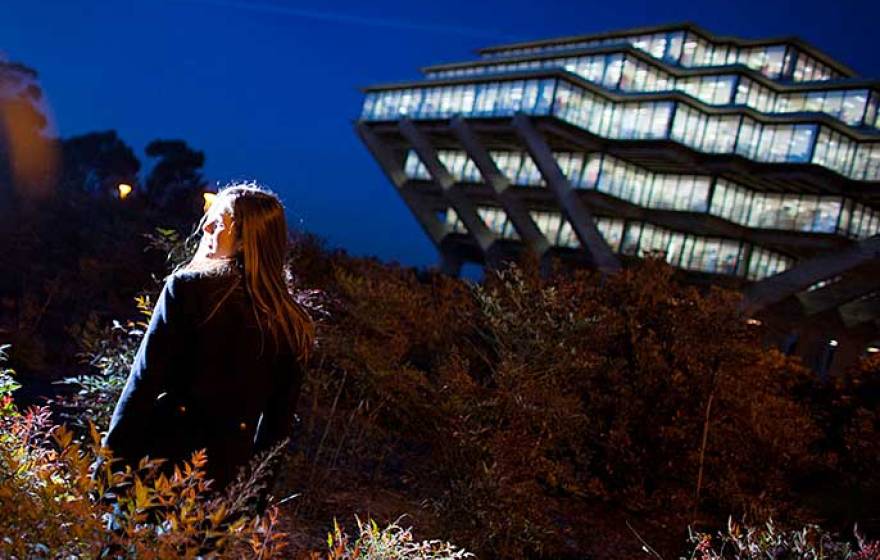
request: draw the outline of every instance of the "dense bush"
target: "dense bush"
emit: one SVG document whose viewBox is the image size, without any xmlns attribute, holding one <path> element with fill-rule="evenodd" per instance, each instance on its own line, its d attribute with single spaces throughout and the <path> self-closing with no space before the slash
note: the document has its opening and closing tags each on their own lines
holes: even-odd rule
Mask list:
<svg viewBox="0 0 880 560">
<path fill-rule="evenodd" d="M 297 239 L 290 254 L 297 287 L 319 290 L 301 293 L 320 317 L 319 339 L 301 399 L 295 442 L 289 447 L 276 495 L 298 495 L 282 507 L 305 549 L 320 546 L 315 528 L 330 517 L 366 511 L 387 521 L 407 512 L 421 531 L 445 535 L 486 557 L 522 558 L 613 557 L 636 555 L 641 550 L 627 523 L 666 556 L 679 554 L 688 526 L 715 527 L 730 515 L 829 523 L 838 528 L 877 516 L 876 501 L 854 510 L 835 509 L 811 493 L 818 478 L 830 494 L 845 489 L 868 496 L 877 489 L 879 359 L 870 360 L 826 385 L 795 360 L 762 346 L 760 329 L 745 322 L 737 311 L 737 293 L 719 289 L 700 290 L 677 282 L 673 269 L 654 259 L 609 278 L 585 271 L 542 275 L 533 261 L 489 273 L 482 285 L 328 251 L 308 236 Z M 105 420 L 127 371 L 142 326 L 135 320 L 104 329 L 97 322 L 79 330 L 93 374 L 76 378 L 80 392 L 57 407 L 74 426 L 78 417 Z M 141 313 L 148 312 L 150 299 L 140 299 Z M 165 239 L 163 249 L 175 246 L 174 239 Z"/>
<path fill-rule="evenodd" d="M 436 540 L 418 542 L 414 540 L 412 530 L 401 527 L 398 520 L 381 529 L 372 519 L 365 523 L 356 518 L 358 533 L 354 540 L 334 521 L 333 531 L 328 535 L 329 552 L 326 556 L 327 560 L 451 560 L 474 557 L 474 555 L 448 543 Z M 314 552 L 311 556 L 316 559 L 322 556 Z"/>
<path fill-rule="evenodd" d="M 266 479 L 266 466 L 278 450 L 256 460 L 252 468 L 221 494 L 209 492 L 210 484 L 204 477 L 205 456 L 200 451 L 194 454 L 190 462 L 175 467 L 170 475 L 163 473 L 161 460 L 142 459 L 137 470 L 117 471 L 107 450 L 100 447 L 99 435 L 92 425 L 89 440 L 84 444 L 67 428 L 52 424 L 49 409 L 34 407 L 19 413 L 10 393 L 18 387 L 11 381 L 11 370 L 0 371 L 0 398 L 4 402 L 0 417 L 0 512 L 0 555 L 5 558 L 78 557 L 95 558 L 106 554 L 162 559 L 244 555 L 260 558 L 276 557 L 285 544 L 284 535 L 276 530 L 277 510 L 271 509 L 263 516 L 255 515 L 252 510 Z"/>
<path fill-rule="evenodd" d="M 758 560 L 773 559 L 834 560 L 880 560 L 880 541 L 868 542 L 856 533 L 857 541 L 855 545 L 835 538 L 829 533 L 814 525 L 809 525 L 799 530 L 781 530 L 771 521 L 762 527 L 745 527 L 730 520 L 726 532 L 719 532 L 716 537 L 703 533 L 691 533 L 690 542 L 696 546 L 690 558 L 698 560 Z"/>
<path fill-rule="evenodd" d="M 771 515 L 794 521 L 827 520 L 828 511 L 803 499 L 804 482 L 821 475 L 836 484 L 860 472 L 859 450 L 868 444 L 857 432 L 865 422 L 876 426 L 877 408 L 860 407 L 836 443 L 829 439 L 818 394 L 837 394 L 795 360 L 762 346 L 760 329 L 748 324 L 737 312 L 737 294 L 721 289 L 700 290 L 680 284 L 668 266 L 654 260 L 607 279 L 588 272 L 542 276 L 531 263 L 489 274 L 483 286 L 321 251 L 305 246 L 293 256 L 303 281 L 326 290 L 333 310 L 320 331 L 321 342 L 301 407 L 304 419 L 286 483 L 304 492 L 298 511 L 315 511 L 336 481 L 358 476 L 366 487 L 392 489 L 424 507 L 422 519 L 444 528 L 450 536 L 484 556 L 513 558 L 602 556 L 639 551 L 624 524 L 630 519 L 661 549 L 674 554 L 686 537 L 687 525 L 714 526 L 732 513 L 760 519 Z M 852 517 L 833 520 L 851 526 Z"/>
<path fill-rule="evenodd" d="M 259 515 L 254 509 L 263 491 L 270 467 L 283 444 L 254 460 L 222 494 L 210 491 L 211 482 L 204 478 L 205 453 L 193 453 L 191 460 L 167 471 L 161 459 L 142 458 L 137 469 L 114 470 L 112 454 L 100 445 L 100 436 L 90 422 L 88 443 L 80 442 L 72 431 L 52 423 L 49 408 L 32 407 L 22 414 L 16 407 L 11 393 L 19 388 L 9 368 L 0 369 L 0 512 L 0 557 L 11 559 L 129 557 L 166 560 L 181 558 L 280 558 L 284 557 L 376 560 L 392 558 L 403 560 L 451 560 L 473 556 L 462 549 L 441 541 L 415 541 L 411 529 L 404 529 L 395 522 L 381 529 L 371 518 L 364 524 L 357 518 L 358 533 L 353 539 L 335 522 L 327 540 L 327 554 L 306 550 L 287 551 L 287 535 L 279 530 L 279 511 L 276 506 Z M 6 359 L 5 347 L 0 348 L 0 362 Z M 85 391 L 79 404 L 90 394 Z"/>
</svg>

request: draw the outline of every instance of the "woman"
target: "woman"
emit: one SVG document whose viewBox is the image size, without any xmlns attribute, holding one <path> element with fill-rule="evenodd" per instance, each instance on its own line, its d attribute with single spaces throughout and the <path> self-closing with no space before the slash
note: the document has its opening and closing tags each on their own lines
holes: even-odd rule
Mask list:
<svg viewBox="0 0 880 560">
<path fill-rule="evenodd" d="M 289 434 L 303 377 L 302 365 L 314 340 L 314 326 L 307 314 L 291 297 L 285 281 L 284 261 L 288 240 L 283 208 L 276 196 L 254 185 L 234 185 L 219 193 L 201 221 L 202 240 L 192 260 L 168 278 L 156 304 L 151 321 L 134 360 L 128 380 L 116 406 L 104 444 L 126 463 L 135 466 L 141 457 L 164 458 L 173 464 L 188 459 L 194 450 L 207 449 L 206 477 L 215 480 L 213 489 L 221 489 L 234 479 L 239 468 L 247 464 L 254 454 L 273 446 Z"/>
</svg>

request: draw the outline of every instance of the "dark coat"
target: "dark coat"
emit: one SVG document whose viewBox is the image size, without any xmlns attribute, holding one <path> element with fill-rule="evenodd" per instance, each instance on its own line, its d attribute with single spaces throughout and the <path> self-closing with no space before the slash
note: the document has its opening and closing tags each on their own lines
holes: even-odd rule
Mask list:
<svg viewBox="0 0 880 560">
<path fill-rule="evenodd" d="M 104 444 L 126 463 L 135 466 L 141 457 L 164 458 L 177 463 L 188 459 L 194 450 L 205 448 L 207 452 L 207 477 L 215 480 L 214 488 L 219 489 L 234 479 L 240 467 L 247 464 L 254 453 L 267 449 L 289 435 L 303 378 L 303 370 L 297 358 L 283 341 L 277 348 L 271 333 L 261 331 L 249 298 L 238 274 L 216 275 L 177 273 L 168 279 L 158 299 L 148 328 L 137 353 L 127 382 L 114 411 Z"/>
</svg>

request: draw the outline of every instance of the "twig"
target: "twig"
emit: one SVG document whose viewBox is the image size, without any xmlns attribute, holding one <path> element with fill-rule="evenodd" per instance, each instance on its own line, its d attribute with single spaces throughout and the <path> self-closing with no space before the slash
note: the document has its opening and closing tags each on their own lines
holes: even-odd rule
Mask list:
<svg viewBox="0 0 880 560">
<path fill-rule="evenodd" d="M 706 408 L 699 459 L 699 464 L 694 506 L 692 517 L 692 522 L 696 522 L 696 517 L 699 510 L 699 505 L 702 486 L 704 470 L 705 455 L 707 444 L 711 411 L 714 398 L 714 391 L 709 397 Z"/>
<path fill-rule="evenodd" d="M 355 416 L 362 406 L 363 400 L 361 400 L 358 405 L 358 406 L 353 409 L 345 426 L 333 456 L 328 464 L 328 468 L 335 468 L 339 456 L 341 452 L 341 449 L 349 432 L 350 427 L 352 424 Z"/>
<path fill-rule="evenodd" d="M 277 501 L 275 505 L 278 506 L 282 505 L 302 495 L 299 493 L 294 493 L 278 501 Z"/>
<path fill-rule="evenodd" d="M 630 530 L 642 544 L 642 549 L 647 553 L 651 555 L 660 560 L 663 560 L 663 557 L 644 540 L 639 534 L 631 525 L 627 519 L 626 525 Z"/>
<path fill-rule="evenodd" d="M 343 377 L 333 401 L 327 422 L 317 449 L 313 459 L 314 464 L 317 465 L 320 454 L 322 450 L 335 416 L 336 411 L 339 400 L 347 379 L 348 371 L 344 369 L 343 373 Z"/>
<path fill-rule="evenodd" d="M 720 364 L 717 357 L 713 364 L 710 392 L 706 407 L 699 460 L 699 465 L 697 482 L 695 494 L 695 498 L 692 515 L 692 522 L 696 524 L 699 509 L 703 478 L 705 459 L 705 454 L 707 447 L 709 428 L 711 417 L 711 410 L 718 384 Z"/>
</svg>

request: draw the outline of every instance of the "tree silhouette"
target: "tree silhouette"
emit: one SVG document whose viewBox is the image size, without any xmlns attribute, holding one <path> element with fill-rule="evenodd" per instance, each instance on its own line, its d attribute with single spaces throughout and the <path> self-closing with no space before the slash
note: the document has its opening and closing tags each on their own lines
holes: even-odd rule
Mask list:
<svg viewBox="0 0 880 560">
<path fill-rule="evenodd" d="M 60 184 L 64 190 L 76 190 L 94 194 L 101 194 L 115 191 L 119 183 L 136 184 L 140 163 L 131 148 L 120 139 L 114 130 L 102 132 L 95 132 L 67 139 L 62 142 L 63 160 L 63 169 Z"/>
<path fill-rule="evenodd" d="M 207 183 L 200 171 L 205 162 L 204 152 L 193 150 L 182 140 L 155 140 L 146 147 L 146 154 L 153 158 L 159 158 L 146 180 L 147 193 L 151 202 L 161 208 L 174 208 L 180 210 L 193 209 L 196 199 L 193 195 L 205 187 Z"/>
</svg>

